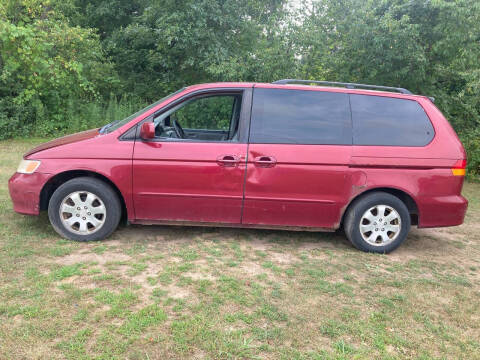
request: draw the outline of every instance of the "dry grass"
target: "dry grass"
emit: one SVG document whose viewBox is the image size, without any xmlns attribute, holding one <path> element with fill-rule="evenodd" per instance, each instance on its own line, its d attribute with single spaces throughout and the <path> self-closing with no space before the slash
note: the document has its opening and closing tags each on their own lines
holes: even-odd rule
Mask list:
<svg viewBox="0 0 480 360">
<path fill-rule="evenodd" d="M 465 194 L 471 201 L 466 223 L 460 227 L 434 230 L 414 230 L 400 249 L 388 256 L 367 254 L 354 250 L 341 234 L 321 234 L 273 231 L 175 227 L 123 227 L 105 242 L 83 244 L 62 240 L 52 230 L 45 215 L 38 218 L 22 216 L 12 213 L 6 185 L 22 154 L 32 144 L 19 141 L 0 142 L 0 359 L 7 359 L 117 359 L 162 359 L 169 358 L 218 359 L 241 358 L 290 359 L 462 359 L 480 359 L 480 192 L 480 184 L 465 184 Z"/>
</svg>

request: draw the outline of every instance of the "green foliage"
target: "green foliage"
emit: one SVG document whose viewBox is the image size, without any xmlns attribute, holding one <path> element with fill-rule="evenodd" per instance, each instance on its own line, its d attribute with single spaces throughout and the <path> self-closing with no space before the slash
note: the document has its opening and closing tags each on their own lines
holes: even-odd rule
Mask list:
<svg viewBox="0 0 480 360">
<path fill-rule="evenodd" d="M 67 16 L 74 25 L 86 28 L 91 28 L 98 29 L 99 36 L 103 39 L 107 38 L 120 29 L 130 24 L 133 20 L 135 16 L 143 12 L 148 2 L 143 0 L 97 0 L 93 1 L 77 0 L 59 0 L 55 2 L 57 9 Z"/>
<path fill-rule="evenodd" d="M 0 133 L 2 138 L 14 135 L 26 135 L 35 132 L 42 135 L 49 135 L 64 131 L 69 127 L 66 121 L 69 102 L 74 101 L 83 104 L 98 99 L 101 92 L 117 83 L 113 65 L 105 60 L 99 39 L 93 30 L 70 26 L 62 14 L 58 13 L 48 0 L 7 0 L 0 8 Z"/>
<path fill-rule="evenodd" d="M 467 174 L 470 178 L 474 179 L 478 179 L 480 175 L 480 128 L 477 128 L 465 133 L 461 134 L 461 138 L 466 151 L 468 156 L 467 170 Z"/>
<path fill-rule="evenodd" d="M 107 51 L 116 61 L 118 71 L 126 86 L 142 97 L 151 100 L 158 98 L 159 93 L 165 94 L 189 84 L 210 81 L 245 80 L 254 79 L 257 72 L 269 72 L 273 67 L 263 70 L 258 58 L 270 44 L 269 38 L 273 38 L 276 27 L 274 20 L 283 15 L 282 6 L 284 0 L 255 1 L 217 0 L 189 0 L 180 2 L 169 0 L 153 2 L 127 26 L 114 33 L 105 43 Z"/>
</svg>

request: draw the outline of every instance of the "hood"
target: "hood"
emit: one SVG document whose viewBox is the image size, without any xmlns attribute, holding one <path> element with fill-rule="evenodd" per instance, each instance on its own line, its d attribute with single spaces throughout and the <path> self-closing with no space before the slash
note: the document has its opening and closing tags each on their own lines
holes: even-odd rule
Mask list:
<svg viewBox="0 0 480 360">
<path fill-rule="evenodd" d="M 41 144 L 25 153 L 23 157 L 25 158 L 33 154 L 44 150 L 63 145 L 81 141 L 92 138 L 100 134 L 97 128 L 69 135 L 49 141 L 45 143 Z"/>
</svg>

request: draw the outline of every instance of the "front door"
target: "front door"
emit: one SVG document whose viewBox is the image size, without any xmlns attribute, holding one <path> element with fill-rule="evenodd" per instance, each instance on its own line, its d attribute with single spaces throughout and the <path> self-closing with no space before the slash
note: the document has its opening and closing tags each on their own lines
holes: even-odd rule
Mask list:
<svg viewBox="0 0 480 360">
<path fill-rule="evenodd" d="M 182 101 L 148 119 L 155 124 L 155 139 L 146 141 L 141 139 L 136 140 L 133 159 L 133 194 L 136 217 L 138 221 L 147 220 L 214 223 L 215 222 L 237 224 L 241 221 L 244 179 L 246 166 L 246 127 L 251 107 L 245 105 L 251 100 L 251 89 L 230 89 L 199 94 Z"/>
<path fill-rule="evenodd" d="M 352 141 L 350 112 L 348 94 L 315 90 L 275 89 L 260 87 L 254 89 L 247 171 L 244 210 L 242 223 L 263 226 L 333 228 L 338 227 L 342 210 L 346 205 L 352 191 L 349 168 Z"/>
</svg>

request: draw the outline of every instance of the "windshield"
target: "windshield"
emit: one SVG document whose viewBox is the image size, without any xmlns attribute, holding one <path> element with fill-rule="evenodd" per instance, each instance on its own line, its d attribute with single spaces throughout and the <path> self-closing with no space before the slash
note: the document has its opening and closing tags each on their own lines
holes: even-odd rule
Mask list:
<svg viewBox="0 0 480 360">
<path fill-rule="evenodd" d="M 170 94 L 163 98 L 148 106 L 133 114 L 122 120 L 116 120 L 104 126 L 100 129 L 100 133 L 104 134 L 112 132 L 126 124 L 130 121 L 144 113 L 154 107 L 168 99 L 184 90 L 186 88 L 182 88 L 182 89 Z"/>
</svg>

